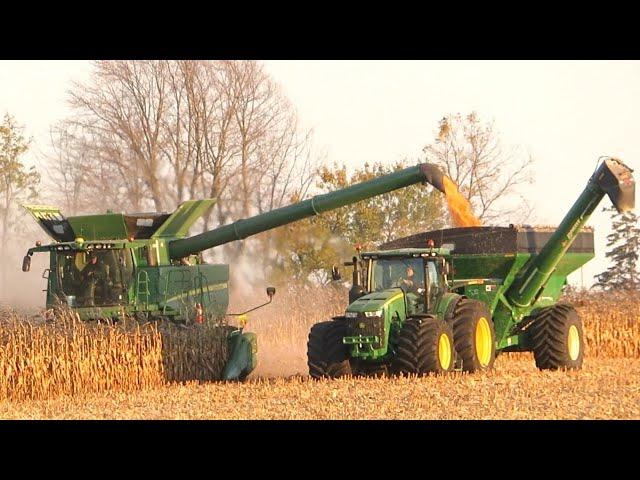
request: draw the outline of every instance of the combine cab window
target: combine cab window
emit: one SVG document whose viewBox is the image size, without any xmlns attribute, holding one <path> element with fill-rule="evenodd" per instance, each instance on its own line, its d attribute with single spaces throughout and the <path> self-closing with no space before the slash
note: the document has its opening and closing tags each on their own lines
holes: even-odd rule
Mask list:
<svg viewBox="0 0 640 480">
<path fill-rule="evenodd" d="M 424 289 L 424 264 L 422 258 L 390 258 L 374 260 L 372 266 L 371 291 L 378 291 L 395 287 L 402 287 L 407 289 L 407 283 L 402 280 L 412 280 L 412 291 L 420 288 Z M 409 269 L 413 269 L 413 275 L 411 279 Z"/>
<path fill-rule="evenodd" d="M 58 290 L 57 295 L 61 301 L 72 307 L 110 306 L 123 304 L 127 302 L 127 292 L 132 279 L 133 267 L 130 251 L 122 248 L 117 250 L 93 250 L 91 254 L 84 251 L 67 251 L 56 254 L 56 271 L 58 282 Z"/>
</svg>

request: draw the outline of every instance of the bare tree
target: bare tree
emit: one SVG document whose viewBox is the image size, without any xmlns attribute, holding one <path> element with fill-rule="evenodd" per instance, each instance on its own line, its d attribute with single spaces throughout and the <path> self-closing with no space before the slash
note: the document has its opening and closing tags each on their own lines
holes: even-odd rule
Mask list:
<svg viewBox="0 0 640 480">
<path fill-rule="evenodd" d="M 106 209 L 139 211 L 143 209 L 147 195 L 147 186 L 137 173 L 135 160 L 131 158 L 133 154 L 120 140 L 117 136 L 105 131 L 93 132 L 72 122 L 61 121 L 51 129 L 51 143 L 53 152 L 46 167 L 48 182 L 52 192 L 51 196 L 53 201 L 61 206 L 65 212 L 72 215 L 100 211 Z"/>
<path fill-rule="evenodd" d="M 517 193 L 518 186 L 532 181 L 531 167 L 533 163 L 531 156 L 522 154 L 518 148 L 503 148 L 493 122 L 482 122 L 476 112 L 467 115 L 448 115 L 440 121 L 438 134 L 434 142 L 423 148 L 427 161 L 441 165 L 447 174 L 457 185 L 462 194 L 469 200 L 477 217 L 487 223 L 507 219 L 515 223 L 524 221 L 531 215 L 531 209 L 524 198 Z"/>
<path fill-rule="evenodd" d="M 163 61 L 99 61 L 94 64 L 95 70 L 90 81 L 86 83 L 75 83 L 70 93 L 70 103 L 76 114 L 70 121 L 94 133 L 106 133 L 107 139 L 112 140 L 111 136 L 124 143 L 132 154 L 121 157 L 116 156 L 110 160 L 125 170 L 130 170 L 132 161 L 137 176 L 143 179 L 147 186 L 156 210 L 161 212 L 166 202 L 166 190 L 163 186 L 162 177 L 162 142 L 166 139 L 162 134 L 162 127 L 171 101 L 167 71 L 167 63 Z"/>
<path fill-rule="evenodd" d="M 74 84 L 69 96 L 73 115 L 58 125 L 52 135 L 54 150 L 49 166 L 53 183 L 60 192 L 60 201 L 73 212 L 110 208 L 141 210 L 150 207 L 170 209 L 189 198 L 215 197 L 217 202 L 200 227 L 205 229 L 275 208 L 305 197 L 314 177 L 316 158 L 311 149 L 311 133 L 301 128 L 294 108 L 259 63 L 252 61 L 118 61 L 114 62 L 96 62 L 94 74 L 88 82 Z M 249 252 L 267 248 L 271 237 L 267 234 L 246 243 Z M 241 254 L 244 243 L 224 247 L 225 258 Z M 268 262 L 268 255 L 262 255 L 263 262 Z"/>
<path fill-rule="evenodd" d="M 189 88 L 191 102 L 199 130 L 197 145 L 197 166 L 203 171 L 199 177 L 201 190 L 204 195 L 217 199 L 216 209 L 219 223 L 226 223 L 227 216 L 231 211 L 227 205 L 229 196 L 227 195 L 228 187 L 236 175 L 235 160 L 239 154 L 239 135 L 234 121 L 235 117 L 236 98 L 233 86 L 234 80 L 230 62 L 208 62 L 201 65 L 199 74 Z M 205 228 L 210 227 L 211 215 L 205 217 Z M 198 183 L 192 183 L 193 193 Z"/>
</svg>

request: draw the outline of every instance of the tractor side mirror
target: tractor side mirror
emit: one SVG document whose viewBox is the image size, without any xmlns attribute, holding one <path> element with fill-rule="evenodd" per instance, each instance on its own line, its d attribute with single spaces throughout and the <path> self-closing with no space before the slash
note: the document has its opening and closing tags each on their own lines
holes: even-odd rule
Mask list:
<svg viewBox="0 0 640 480">
<path fill-rule="evenodd" d="M 24 260 L 23 258 L 22 270 L 23 272 L 27 272 L 30 271 L 31 262 L 31 258 L 29 255 L 25 255 Z"/>
<path fill-rule="evenodd" d="M 331 276 L 333 281 L 338 281 L 342 279 L 341 274 L 337 266 L 334 265 L 332 268 Z"/>
<path fill-rule="evenodd" d="M 271 301 L 276 292 L 276 291 L 275 287 L 267 287 L 266 292 L 270 300 Z"/>
</svg>

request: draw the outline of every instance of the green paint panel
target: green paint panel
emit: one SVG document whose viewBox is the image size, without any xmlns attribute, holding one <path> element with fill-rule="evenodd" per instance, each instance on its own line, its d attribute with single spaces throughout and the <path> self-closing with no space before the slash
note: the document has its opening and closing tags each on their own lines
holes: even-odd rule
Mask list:
<svg viewBox="0 0 640 480">
<path fill-rule="evenodd" d="M 71 217 L 67 219 L 71 225 L 76 236 L 88 240 L 106 240 L 127 239 L 127 230 L 123 214 L 102 214 L 100 215 L 91 215 Z"/>
</svg>

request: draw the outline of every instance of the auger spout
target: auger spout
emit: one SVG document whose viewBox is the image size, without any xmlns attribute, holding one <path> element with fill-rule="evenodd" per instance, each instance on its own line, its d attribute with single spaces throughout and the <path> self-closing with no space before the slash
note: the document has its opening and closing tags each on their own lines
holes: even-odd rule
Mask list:
<svg viewBox="0 0 640 480">
<path fill-rule="evenodd" d="M 443 173 L 436 165 L 426 163 L 407 168 L 341 189 L 334 192 L 318 195 L 310 199 L 274 210 L 246 219 L 239 220 L 233 223 L 188 238 L 173 240 L 169 245 L 169 254 L 171 258 L 177 259 L 234 241 L 243 239 L 259 233 L 331 210 L 415 184 L 422 183 L 428 183 L 444 193 L 443 178 Z"/>
<path fill-rule="evenodd" d="M 620 213 L 633 209 L 635 205 L 635 182 L 632 174 L 632 170 L 619 160 L 612 158 L 607 158 L 596 170 L 589 180 L 585 188 L 554 233 L 542 249 L 539 254 L 532 258 L 528 264 L 518 276 L 506 293 L 507 299 L 518 307 L 525 307 L 531 305 L 542 290 L 556 267 L 604 196 L 608 195 L 614 206 Z"/>
</svg>

